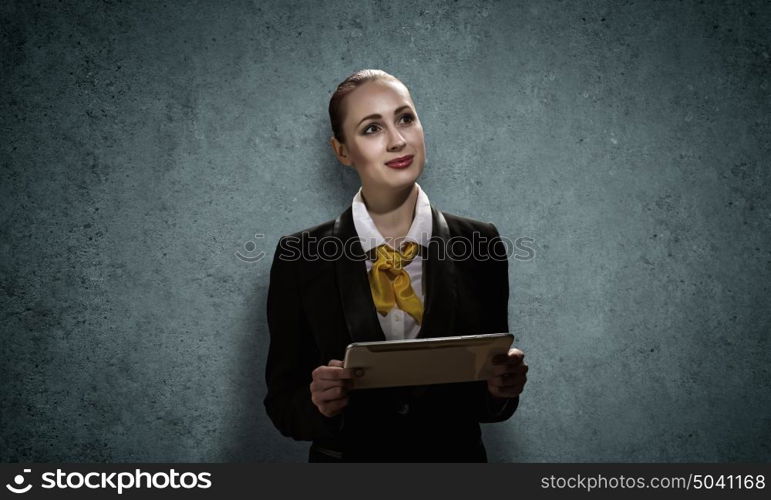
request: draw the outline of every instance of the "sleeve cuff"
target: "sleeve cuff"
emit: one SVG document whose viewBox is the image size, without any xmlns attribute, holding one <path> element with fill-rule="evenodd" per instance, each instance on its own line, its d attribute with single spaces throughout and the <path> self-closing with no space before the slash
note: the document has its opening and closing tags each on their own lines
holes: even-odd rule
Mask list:
<svg viewBox="0 0 771 500">
<path fill-rule="evenodd" d="M 341 432 L 344 424 L 344 413 L 341 413 L 333 417 L 323 417 L 326 428 L 328 429 L 333 436 Z"/>
<path fill-rule="evenodd" d="M 500 398 L 490 395 L 488 398 L 488 411 L 491 416 L 495 417 L 501 415 L 505 411 L 509 404 L 512 398 Z"/>
<path fill-rule="evenodd" d="M 512 398 L 500 398 L 492 396 L 488 391 L 486 401 L 488 419 L 494 422 L 508 419 L 515 411 L 517 409 L 519 401 L 519 396 Z"/>
</svg>

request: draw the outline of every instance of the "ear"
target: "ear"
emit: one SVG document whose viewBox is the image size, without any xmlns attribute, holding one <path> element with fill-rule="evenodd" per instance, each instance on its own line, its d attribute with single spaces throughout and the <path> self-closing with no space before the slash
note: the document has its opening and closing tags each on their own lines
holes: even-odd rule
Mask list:
<svg viewBox="0 0 771 500">
<path fill-rule="evenodd" d="M 344 165 L 352 167 L 351 159 L 349 158 L 347 149 L 345 145 L 337 140 L 333 135 L 329 141 L 330 144 L 339 162 Z"/>
</svg>

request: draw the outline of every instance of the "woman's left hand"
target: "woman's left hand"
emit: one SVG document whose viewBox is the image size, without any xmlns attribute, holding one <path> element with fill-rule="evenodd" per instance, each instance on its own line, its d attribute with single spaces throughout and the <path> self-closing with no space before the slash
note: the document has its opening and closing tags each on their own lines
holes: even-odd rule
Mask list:
<svg viewBox="0 0 771 500">
<path fill-rule="evenodd" d="M 522 391 L 527 380 L 526 374 L 528 370 L 528 366 L 523 360 L 524 356 L 524 352 L 515 348 L 511 348 L 507 355 L 503 354 L 496 356 L 493 360 L 493 376 L 487 380 L 488 390 L 493 397 L 504 398 L 513 398 L 518 396 Z"/>
</svg>

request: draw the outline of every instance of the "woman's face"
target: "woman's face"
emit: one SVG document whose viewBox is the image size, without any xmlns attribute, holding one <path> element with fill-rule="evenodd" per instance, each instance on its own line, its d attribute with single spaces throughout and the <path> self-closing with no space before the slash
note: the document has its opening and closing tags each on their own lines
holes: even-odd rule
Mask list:
<svg viewBox="0 0 771 500">
<path fill-rule="evenodd" d="M 331 141 L 338 159 L 344 164 L 355 168 L 366 191 L 388 191 L 412 186 L 422 172 L 425 162 L 425 150 L 423 129 L 408 91 L 400 82 L 389 80 L 374 80 L 361 85 L 345 97 L 344 104 L 345 115 L 342 126 L 346 144 L 341 144 L 333 137 Z M 412 157 L 411 164 L 393 164 L 393 160 L 405 157 Z"/>
</svg>

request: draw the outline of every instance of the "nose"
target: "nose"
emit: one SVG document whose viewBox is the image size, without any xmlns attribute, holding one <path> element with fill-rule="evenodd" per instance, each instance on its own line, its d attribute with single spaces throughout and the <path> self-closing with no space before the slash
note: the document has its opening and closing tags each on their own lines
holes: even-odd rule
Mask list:
<svg viewBox="0 0 771 500">
<path fill-rule="evenodd" d="M 397 128 L 391 127 L 389 130 L 389 140 L 388 151 L 397 151 L 401 149 L 405 146 L 406 142 L 404 138 Z"/>
</svg>

